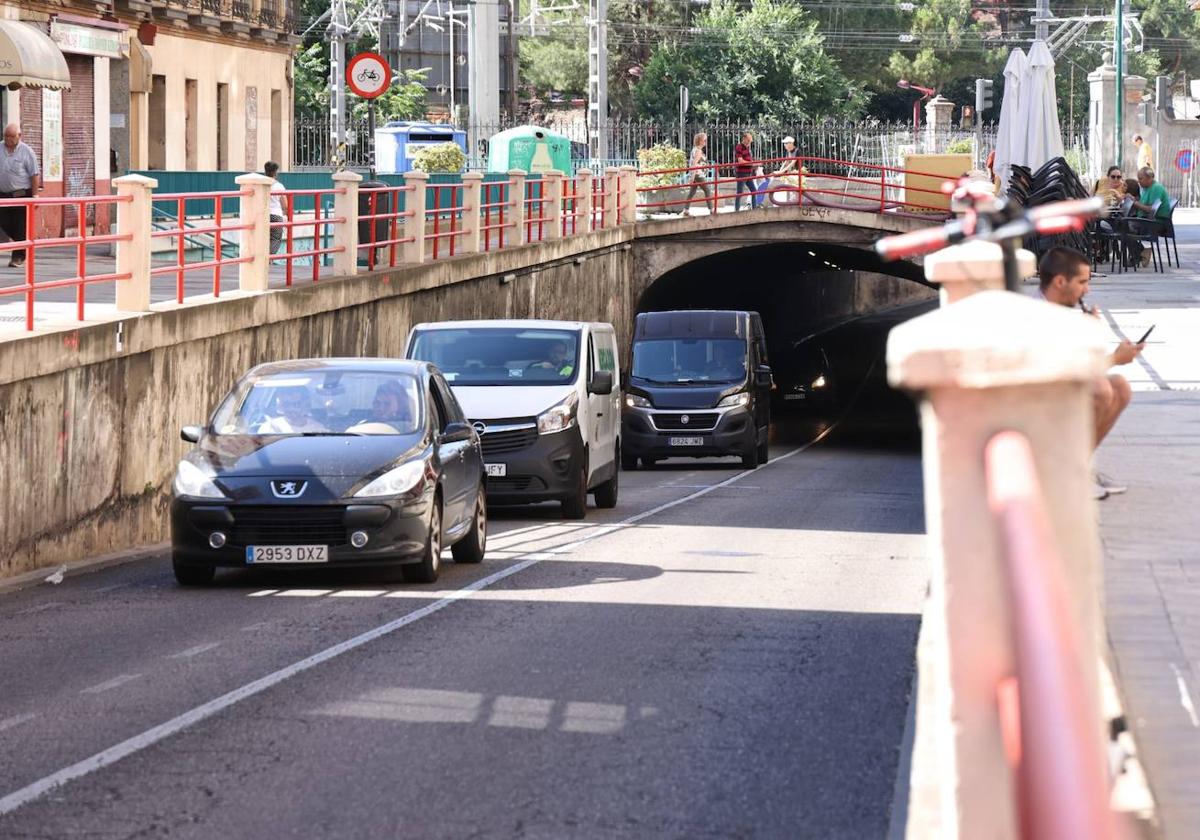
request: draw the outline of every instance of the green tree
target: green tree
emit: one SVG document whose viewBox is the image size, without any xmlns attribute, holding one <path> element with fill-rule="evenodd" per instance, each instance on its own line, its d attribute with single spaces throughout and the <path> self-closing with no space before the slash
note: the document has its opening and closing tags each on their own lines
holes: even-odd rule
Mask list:
<svg viewBox="0 0 1200 840">
<path fill-rule="evenodd" d="M 999 24 L 992 18 L 973 14 L 971 0 L 926 0 L 913 10 L 910 31 L 917 49 L 913 53 L 894 51 L 887 64 L 893 82 L 904 77 L 918 84 L 940 90 L 949 83 L 965 77 L 989 77 L 1002 68 L 1008 50 L 987 47 L 989 35 L 994 38 L 1001 34 Z"/>
<path fill-rule="evenodd" d="M 519 66 L 522 82 L 539 95 L 558 92 L 568 96 L 584 96 L 587 90 L 588 62 L 586 50 L 586 34 L 577 29 L 563 28 L 563 34 L 552 31 L 544 36 L 522 39 L 519 56 Z"/>
<path fill-rule="evenodd" d="M 780 0 L 751 0 L 748 7 L 731 0 L 716 0 L 696 18 L 687 36 L 656 47 L 633 92 L 638 111 L 645 116 L 675 115 L 680 83 L 689 87 L 692 112 L 700 118 L 720 116 L 744 120 L 812 118 L 854 115 L 862 101 L 861 91 L 852 87 L 830 54 L 826 52 L 815 20 L 802 8 Z"/>
</svg>

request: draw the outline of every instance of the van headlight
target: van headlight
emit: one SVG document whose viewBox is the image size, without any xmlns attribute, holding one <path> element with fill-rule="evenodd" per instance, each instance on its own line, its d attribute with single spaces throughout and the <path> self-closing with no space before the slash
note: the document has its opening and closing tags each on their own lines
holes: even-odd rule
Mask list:
<svg viewBox="0 0 1200 840">
<path fill-rule="evenodd" d="M 728 395 L 720 400 L 717 406 L 718 408 L 725 407 L 740 407 L 748 405 L 749 401 L 749 394 L 744 391 Z"/>
<path fill-rule="evenodd" d="M 228 499 L 227 495 L 213 481 L 213 475 L 190 461 L 182 460 L 179 464 L 173 484 L 174 491 L 177 496 L 184 496 L 213 499 Z"/>
<path fill-rule="evenodd" d="M 537 418 L 537 426 L 539 434 L 547 434 L 559 432 L 569 429 L 576 424 L 578 403 L 578 396 L 573 393 L 566 398 L 541 414 Z"/>
<path fill-rule="evenodd" d="M 814 389 L 819 389 L 825 387 L 827 383 L 825 378 L 823 374 L 817 377 L 812 383 L 811 387 Z"/>
<path fill-rule="evenodd" d="M 627 394 L 625 397 L 625 403 L 628 408 L 649 408 L 653 406 L 648 398 L 635 394 Z"/>
<path fill-rule="evenodd" d="M 423 460 L 418 460 L 401 465 L 390 470 L 377 477 L 354 494 L 354 498 L 395 496 L 407 493 L 418 485 L 425 473 L 425 464 Z"/>
</svg>

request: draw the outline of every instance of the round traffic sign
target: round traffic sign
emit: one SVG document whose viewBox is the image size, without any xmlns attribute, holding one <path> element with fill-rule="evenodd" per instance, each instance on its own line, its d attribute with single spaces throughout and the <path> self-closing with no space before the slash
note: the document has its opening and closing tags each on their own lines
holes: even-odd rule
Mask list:
<svg viewBox="0 0 1200 840">
<path fill-rule="evenodd" d="M 378 97 L 387 90 L 391 80 L 391 69 L 381 55 L 372 52 L 358 53 L 347 65 L 346 74 L 346 81 L 351 90 L 360 97 L 369 99 Z"/>
<path fill-rule="evenodd" d="M 1185 173 L 1190 172 L 1194 167 L 1195 163 L 1193 150 L 1188 149 L 1182 149 L 1177 154 L 1175 160 L 1175 165 L 1178 170 Z"/>
</svg>

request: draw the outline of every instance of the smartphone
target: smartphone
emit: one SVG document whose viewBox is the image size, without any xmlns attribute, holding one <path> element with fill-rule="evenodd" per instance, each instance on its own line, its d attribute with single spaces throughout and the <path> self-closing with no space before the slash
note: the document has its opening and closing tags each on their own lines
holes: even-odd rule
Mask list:
<svg viewBox="0 0 1200 840">
<path fill-rule="evenodd" d="M 1135 344 L 1139 345 L 1144 343 L 1153 331 L 1156 325 L 1152 325 L 1142 336 Z"/>
</svg>

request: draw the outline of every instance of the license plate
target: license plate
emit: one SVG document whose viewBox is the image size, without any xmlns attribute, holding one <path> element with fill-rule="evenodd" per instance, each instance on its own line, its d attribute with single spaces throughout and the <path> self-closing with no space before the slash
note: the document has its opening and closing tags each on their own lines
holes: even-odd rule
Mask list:
<svg viewBox="0 0 1200 840">
<path fill-rule="evenodd" d="M 506 464 L 486 464 L 486 475 L 490 477 L 502 477 L 506 476 Z"/>
<path fill-rule="evenodd" d="M 687 436 L 685 437 L 670 437 L 668 440 L 668 445 L 673 446 L 702 446 L 705 440 L 701 437 L 695 436 Z"/>
<path fill-rule="evenodd" d="M 290 563 L 323 563 L 328 562 L 328 545 L 280 545 L 276 546 L 246 546 L 246 563 L 251 564 Z"/>
</svg>

